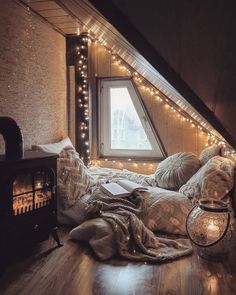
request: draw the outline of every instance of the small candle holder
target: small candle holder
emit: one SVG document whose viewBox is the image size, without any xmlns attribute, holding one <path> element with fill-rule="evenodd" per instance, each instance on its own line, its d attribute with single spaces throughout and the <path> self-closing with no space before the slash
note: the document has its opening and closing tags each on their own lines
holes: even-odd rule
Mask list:
<svg viewBox="0 0 236 295">
<path fill-rule="evenodd" d="M 189 237 L 192 242 L 196 245 L 199 256 L 206 259 L 217 261 L 221 260 L 226 259 L 228 253 L 224 238 L 228 230 L 230 222 L 230 211 L 226 203 L 222 201 L 218 200 L 210 199 L 202 199 L 195 205 L 189 213 L 187 217 L 186 224 L 186 230 Z"/>
</svg>

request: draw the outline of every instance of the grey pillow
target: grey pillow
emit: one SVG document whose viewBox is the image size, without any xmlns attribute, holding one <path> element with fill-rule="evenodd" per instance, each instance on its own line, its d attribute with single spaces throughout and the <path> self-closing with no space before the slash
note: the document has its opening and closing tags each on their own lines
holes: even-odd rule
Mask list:
<svg viewBox="0 0 236 295">
<path fill-rule="evenodd" d="M 212 145 L 204 149 L 201 153 L 199 157 L 200 159 L 201 164 L 204 165 L 204 164 L 208 162 L 207 161 L 215 156 L 216 156 L 220 155 L 221 149 L 221 147 L 215 144 Z"/>
<path fill-rule="evenodd" d="M 155 179 L 159 187 L 168 189 L 172 189 L 174 190 L 178 189 L 192 177 L 200 167 L 200 162 L 198 158 L 192 153 L 188 152 L 179 152 L 167 158 L 159 164 L 155 173 Z"/>
</svg>

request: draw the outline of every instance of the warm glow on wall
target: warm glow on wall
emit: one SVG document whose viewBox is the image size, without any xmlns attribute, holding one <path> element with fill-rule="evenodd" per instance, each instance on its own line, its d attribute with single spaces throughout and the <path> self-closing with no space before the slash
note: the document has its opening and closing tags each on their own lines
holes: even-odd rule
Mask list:
<svg viewBox="0 0 236 295">
<path fill-rule="evenodd" d="M 204 133 L 208 135 L 208 141 L 207 145 L 213 143 L 223 147 L 228 147 L 227 155 L 233 157 L 231 158 L 236 159 L 236 153 L 228 144 L 224 139 L 219 137 L 215 135 L 215 130 L 213 129 L 209 131 L 205 126 L 197 121 L 197 115 L 193 113 L 191 117 L 184 108 L 184 105 L 178 105 L 164 94 L 163 95 L 162 89 L 158 89 L 148 81 L 144 77 L 128 64 L 119 56 L 117 52 L 114 52 L 111 48 L 107 47 L 106 41 L 97 38 L 89 34 L 86 40 L 88 42 L 93 42 L 98 44 L 104 47 L 107 52 L 111 55 L 111 59 L 113 64 L 130 76 L 131 76 L 136 83 L 141 89 L 149 94 L 154 97 L 157 102 L 164 105 L 164 109 L 168 112 L 171 112 L 178 119 L 182 122 L 188 124 L 190 128 L 197 129 L 199 130 L 198 135 L 202 137 Z M 87 69 L 86 67 L 83 67 L 83 56 L 80 56 L 81 60 L 80 64 L 81 70 L 84 74 Z M 85 121 L 89 120 L 88 108 L 85 112 Z M 88 98 L 88 93 L 80 88 L 86 99 Z M 138 162 L 134 161 L 134 167 L 139 166 Z M 111 162 L 117 164 L 115 160 Z M 117 166 L 122 166 L 119 162 Z M 133 161 L 129 158 L 128 161 Z M 109 161 L 106 158 L 105 161 Z M 92 164 L 92 162 L 89 163 Z"/>
</svg>

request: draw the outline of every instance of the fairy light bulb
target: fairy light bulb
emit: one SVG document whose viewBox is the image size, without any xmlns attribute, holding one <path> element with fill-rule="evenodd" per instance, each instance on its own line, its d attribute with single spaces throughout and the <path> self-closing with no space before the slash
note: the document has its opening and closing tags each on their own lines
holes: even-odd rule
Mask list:
<svg viewBox="0 0 236 295">
<path fill-rule="evenodd" d="M 165 104 L 165 109 L 169 110 L 168 109 L 171 107 L 167 104 Z"/>
</svg>

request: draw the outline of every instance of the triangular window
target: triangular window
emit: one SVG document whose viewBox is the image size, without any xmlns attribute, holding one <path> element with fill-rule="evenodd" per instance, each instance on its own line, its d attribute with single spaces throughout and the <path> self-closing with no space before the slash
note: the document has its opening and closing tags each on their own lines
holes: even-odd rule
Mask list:
<svg viewBox="0 0 236 295">
<path fill-rule="evenodd" d="M 164 154 L 161 146 L 146 112 L 143 103 L 135 89 L 131 80 L 110 80 L 102 79 L 100 82 L 99 115 L 100 129 L 100 152 L 101 156 L 130 157 L 153 157 L 162 158 Z"/>
</svg>

